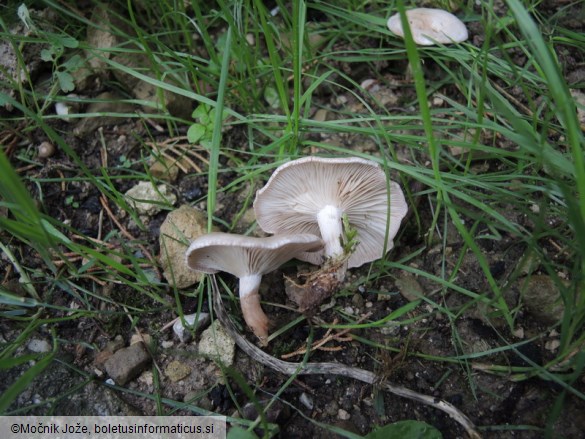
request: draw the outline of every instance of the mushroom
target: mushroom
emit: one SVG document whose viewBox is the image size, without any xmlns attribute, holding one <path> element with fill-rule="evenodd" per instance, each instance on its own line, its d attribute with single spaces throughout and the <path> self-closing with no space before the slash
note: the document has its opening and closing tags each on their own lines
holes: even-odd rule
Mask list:
<svg viewBox="0 0 585 439">
<path fill-rule="evenodd" d="M 417 44 L 426 46 L 438 43 L 444 44 L 464 42 L 468 37 L 468 32 L 466 27 L 463 22 L 454 15 L 444 10 L 429 8 L 416 8 L 406 11 L 406 14 L 414 42 Z M 400 14 L 397 13 L 389 18 L 387 25 L 391 32 L 401 37 L 404 37 L 404 31 L 402 25 Z"/>
<path fill-rule="evenodd" d="M 343 258 L 344 252 L 342 244 L 343 234 L 342 218 L 345 214 L 350 225 L 357 231 L 357 244 L 347 260 L 347 267 L 357 267 L 382 257 L 384 246 L 388 252 L 393 246 L 393 238 L 397 234 L 401 221 L 407 212 L 407 205 L 402 191 L 397 183 L 388 180 L 385 173 L 377 163 L 359 158 L 323 158 L 311 156 L 288 162 L 278 167 L 264 187 L 256 193 L 254 208 L 258 223 L 263 230 L 269 233 L 280 233 L 295 234 L 308 233 L 320 235 L 325 243 L 324 250 L 298 254 L 297 258 L 315 264 L 321 264 L 324 258 Z M 339 277 L 344 274 L 344 268 Z"/>
<path fill-rule="evenodd" d="M 258 238 L 226 233 L 216 232 L 201 236 L 192 242 L 186 253 L 186 263 L 191 269 L 209 274 L 225 271 L 239 278 L 239 290 L 240 304 L 245 321 L 264 346 L 267 342 L 269 321 L 260 304 L 259 286 L 263 275 L 274 270 L 287 261 L 295 257 L 301 252 L 310 252 L 320 250 L 323 246 L 323 242 L 319 237 L 312 234 L 292 234 Z"/>
</svg>

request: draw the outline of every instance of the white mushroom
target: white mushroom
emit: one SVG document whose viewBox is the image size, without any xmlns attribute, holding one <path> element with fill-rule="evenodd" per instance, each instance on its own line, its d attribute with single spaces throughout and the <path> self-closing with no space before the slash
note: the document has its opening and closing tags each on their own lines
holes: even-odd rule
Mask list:
<svg viewBox="0 0 585 439">
<path fill-rule="evenodd" d="M 438 43 L 445 44 L 462 42 L 468 39 L 468 32 L 466 27 L 463 22 L 454 15 L 444 10 L 429 8 L 416 8 L 406 11 L 406 14 L 414 42 L 419 45 L 433 45 Z M 404 37 L 404 32 L 401 21 L 400 14 L 395 14 L 389 18 L 387 25 L 391 32 L 401 37 Z"/>
<path fill-rule="evenodd" d="M 263 230 L 269 233 L 284 233 L 291 234 L 308 233 L 320 235 L 325 243 L 324 251 L 299 254 L 297 258 L 315 264 L 322 264 L 324 256 L 330 258 L 343 256 L 342 237 L 343 233 L 342 216 L 346 215 L 349 223 L 357 232 L 357 245 L 347 261 L 347 267 L 356 267 L 382 257 L 384 246 L 388 252 L 393 246 L 393 239 L 407 210 L 405 198 L 398 184 L 388 180 L 385 173 L 377 163 L 359 158 L 330 158 L 306 157 L 283 164 L 277 168 L 265 186 L 257 192 L 254 208 L 258 223 Z"/>
<path fill-rule="evenodd" d="M 322 240 L 317 236 L 310 234 L 280 235 L 263 238 L 258 238 L 218 232 L 201 236 L 192 242 L 186 253 L 186 263 L 191 269 L 209 274 L 225 271 L 239 278 L 239 290 L 240 304 L 244 320 L 264 345 L 267 341 L 269 320 L 262 309 L 260 303 L 259 286 L 263 275 L 274 270 L 287 261 L 295 257 L 301 252 L 308 252 L 320 250 L 323 246 Z"/>
</svg>

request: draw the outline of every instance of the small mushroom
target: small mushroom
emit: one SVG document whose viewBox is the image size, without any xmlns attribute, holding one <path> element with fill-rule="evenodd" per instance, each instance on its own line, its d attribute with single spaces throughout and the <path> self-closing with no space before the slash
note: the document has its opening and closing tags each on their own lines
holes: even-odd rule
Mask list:
<svg viewBox="0 0 585 439">
<path fill-rule="evenodd" d="M 258 238 L 226 233 L 216 232 L 201 236 L 192 242 L 186 253 L 186 263 L 191 269 L 209 274 L 225 271 L 239 278 L 239 290 L 240 304 L 245 322 L 265 346 L 267 342 L 269 321 L 262 309 L 260 303 L 259 286 L 263 275 L 276 269 L 282 264 L 295 257 L 301 252 L 310 252 L 320 250 L 323 246 L 322 240 L 317 236 L 311 234 L 279 235 L 262 238 Z"/>
<path fill-rule="evenodd" d="M 406 11 L 406 13 L 413 39 L 416 44 L 425 46 L 432 45 L 439 43 L 443 44 L 456 43 L 462 42 L 468 39 L 468 32 L 466 27 L 463 22 L 454 15 L 444 10 L 429 8 L 416 8 Z M 395 14 L 389 18 L 387 25 L 391 32 L 401 37 L 404 37 L 404 31 L 402 25 L 400 14 Z"/>
<path fill-rule="evenodd" d="M 343 233 L 342 216 L 346 215 L 349 223 L 357 232 L 357 245 L 347 261 L 347 267 L 357 267 L 382 257 L 384 246 L 388 252 L 393 246 L 393 238 L 397 234 L 401 221 L 407 212 L 407 205 L 402 191 L 397 183 L 387 180 L 386 174 L 376 162 L 358 158 L 333 158 L 306 157 L 283 164 L 277 168 L 265 186 L 257 192 L 254 204 L 257 221 L 261 228 L 268 233 L 283 233 L 292 234 L 309 233 L 322 236 L 325 245 L 324 250 L 296 255 L 299 259 L 315 264 L 322 264 L 324 257 L 343 257 L 342 237 Z"/>
</svg>

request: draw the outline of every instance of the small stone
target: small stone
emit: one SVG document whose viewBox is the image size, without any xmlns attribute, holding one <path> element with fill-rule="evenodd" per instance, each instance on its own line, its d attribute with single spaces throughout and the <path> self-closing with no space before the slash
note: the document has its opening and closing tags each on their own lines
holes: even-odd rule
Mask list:
<svg viewBox="0 0 585 439">
<path fill-rule="evenodd" d="M 94 360 L 94 364 L 99 367 L 102 367 L 109 358 L 113 356 L 113 352 L 110 351 L 106 349 L 97 353 Z"/>
<path fill-rule="evenodd" d="M 358 309 L 363 308 L 364 304 L 364 300 L 362 295 L 358 293 L 357 293 L 352 296 L 352 305 L 353 305 Z"/>
<path fill-rule="evenodd" d="M 41 158 L 48 158 L 54 155 L 56 150 L 54 146 L 51 142 L 45 141 L 39 145 L 38 150 L 38 157 Z"/>
<path fill-rule="evenodd" d="M 152 341 L 152 337 L 148 334 L 143 333 L 139 334 L 134 333 L 136 334 L 133 334 L 130 341 L 130 345 L 143 342 L 147 345 L 151 345 Z"/>
<path fill-rule="evenodd" d="M 163 349 L 168 349 L 174 346 L 174 342 L 171 340 L 166 340 L 162 342 L 161 345 Z"/>
<path fill-rule="evenodd" d="M 173 324 L 173 330 L 183 344 L 185 342 L 190 338 L 191 332 L 200 329 L 208 324 L 210 320 L 210 314 L 202 312 L 198 314 L 184 315 L 183 318 L 187 327 L 186 328 L 181 317 Z M 198 321 L 196 322 L 195 320 L 198 316 Z"/>
<path fill-rule="evenodd" d="M 153 177 L 159 179 L 164 180 L 170 182 L 175 182 L 179 174 L 179 168 L 177 165 L 177 159 L 173 159 L 166 157 L 159 157 L 150 167 L 150 172 Z"/>
<path fill-rule="evenodd" d="M 369 78 L 364 80 L 360 83 L 360 87 L 365 90 L 368 91 L 378 84 L 378 80 L 371 78 Z"/>
<path fill-rule="evenodd" d="M 207 216 L 205 212 L 187 205 L 184 205 L 179 208 L 169 213 L 160 228 L 159 242 L 160 250 L 160 261 L 165 279 L 172 285 L 179 289 L 186 288 L 198 282 L 202 279 L 202 274 L 192 270 L 185 264 L 185 253 L 191 241 L 202 235 L 207 233 Z"/>
<path fill-rule="evenodd" d="M 324 413 L 330 416 L 336 416 L 338 413 L 339 408 L 339 404 L 334 400 L 331 401 L 325 405 L 324 409 Z"/>
<path fill-rule="evenodd" d="M 59 117 L 60 119 L 69 123 L 73 122 L 74 121 L 72 118 L 66 117 L 71 113 L 71 109 L 69 105 L 65 102 L 57 102 L 55 105 L 55 112 Z"/>
<path fill-rule="evenodd" d="M 170 362 L 167 366 L 165 370 L 165 375 L 174 383 L 179 381 L 187 377 L 191 373 L 192 369 L 188 366 L 176 360 Z"/>
<path fill-rule="evenodd" d="M 395 281 L 395 283 L 400 292 L 403 297 L 412 302 L 413 301 L 418 300 L 424 297 L 424 292 L 421 286 L 414 276 L 408 274 L 404 274 L 403 276 Z"/>
<path fill-rule="evenodd" d="M 119 385 L 123 385 L 137 376 L 141 373 L 151 360 L 150 356 L 143 343 L 137 343 L 126 348 L 120 349 L 105 362 L 105 369 L 109 376 Z"/>
<path fill-rule="evenodd" d="M 176 201 L 176 197 L 173 193 L 169 193 L 166 185 L 160 185 L 155 189 L 149 180 L 140 182 L 125 193 L 126 200 L 130 205 L 134 207 L 138 214 L 143 215 L 152 216 L 163 210 L 161 204 L 173 205 Z"/>
<path fill-rule="evenodd" d="M 46 341 L 47 340 L 37 339 L 31 339 L 27 345 L 27 348 L 31 351 L 37 353 L 45 353 L 51 351 L 51 344 Z"/>
<path fill-rule="evenodd" d="M 556 339 L 552 339 L 554 340 L 550 340 L 545 343 L 545 349 L 550 350 L 548 351 L 554 352 L 559 348 L 560 344 L 560 340 Z"/>
<path fill-rule="evenodd" d="M 143 384 L 149 386 L 153 386 L 154 381 L 154 377 L 152 372 L 148 370 L 146 371 L 145 371 L 138 377 L 138 381 Z"/>
<path fill-rule="evenodd" d="M 122 336 L 120 335 L 116 335 L 114 339 L 110 341 L 106 344 L 105 350 L 109 351 L 112 353 L 114 353 L 120 349 L 124 348 L 124 340 Z"/>
<path fill-rule="evenodd" d="M 564 306 L 560 292 L 557 286 L 549 276 L 545 275 L 533 275 L 528 280 L 521 288 L 523 303 L 526 309 L 531 315 L 545 324 L 550 325 L 557 323 L 561 320 L 564 312 Z"/>
<path fill-rule="evenodd" d="M 524 330 L 524 328 L 520 327 L 519 327 L 513 331 L 512 334 L 516 337 L 520 339 L 523 339 L 525 335 Z"/>
<path fill-rule="evenodd" d="M 434 107 L 439 107 L 443 105 L 444 104 L 444 100 L 440 97 L 436 96 L 434 97 L 433 98 L 432 103 Z"/>
<path fill-rule="evenodd" d="M 318 109 L 315 113 L 313 117 L 313 120 L 320 122 L 323 122 L 327 120 L 328 112 L 326 109 Z"/>
<path fill-rule="evenodd" d="M 256 419 L 259 415 L 257 405 L 259 404 L 266 419 L 270 423 L 280 424 L 290 417 L 290 410 L 288 406 L 277 400 L 272 402 L 269 406 L 267 400 L 261 400 L 256 403 L 248 402 L 242 409 L 242 415 L 245 419 L 252 420 Z"/>
<path fill-rule="evenodd" d="M 299 402 L 304 405 L 307 409 L 312 410 L 313 410 L 314 406 L 313 400 L 312 399 L 309 395 L 304 392 L 300 395 L 299 400 Z"/>
<path fill-rule="evenodd" d="M 352 417 L 351 416 L 347 411 L 343 409 L 339 409 L 337 413 L 337 415 L 338 419 L 343 420 L 348 420 Z"/>
<path fill-rule="evenodd" d="M 226 367 L 233 364 L 235 353 L 235 342 L 223 328 L 218 320 L 215 320 L 211 326 L 202 333 L 199 345 L 199 353 L 210 358 Z"/>
</svg>

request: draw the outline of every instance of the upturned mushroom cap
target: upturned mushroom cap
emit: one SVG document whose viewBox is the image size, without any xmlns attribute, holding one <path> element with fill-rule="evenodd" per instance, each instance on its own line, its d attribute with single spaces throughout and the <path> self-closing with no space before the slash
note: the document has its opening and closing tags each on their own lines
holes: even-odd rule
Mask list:
<svg viewBox="0 0 585 439">
<path fill-rule="evenodd" d="M 387 228 L 386 250 L 393 248 L 393 239 L 407 210 L 405 198 L 398 184 L 389 182 L 390 195 L 386 175 L 377 163 L 359 158 L 333 158 L 305 157 L 284 164 L 277 168 L 265 186 L 257 192 L 254 208 L 258 224 L 265 232 L 293 234 L 307 233 L 321 235 L 325 244 L 325 250 L 299 254 L 298 258 L 314 264 L 321 264 L 326 256 L 335 256 L 341 249 L 340 241 L 342 232 L 341 217 L 345 213 L 351 226 L 357 230 L 358 244 L 348 260 L 348 267 L 356 267 L 382 257 Z M 328 227 L 337 223 L 336 227 L 324 230 L 323 224 Z"/>
<path fill-rule="evenodd" d="M 209 274 L 224 271 L 240 278 L 251 275 L 263 275 L 276 269 L 282 264 L 295 257 L 300 252 L 309 252 L 321 249 L 324 243 L 316 234 L 285 234 L 262 238 L 251 237 L 226 233 L 216 232 L 204 235 L 194 240 L 186 252 L 187 265 L 194 270 Z"/>
<path fill-rule="evenodd" d="M 240 304 L 243 316 L 247 324 L 264 345 L 267 343 L 269 319 L 261 308 L 259 290 L 262 275 L 274 270 L 287 261 L 297 256 L 299 252 L 309 252 L 318 250 L 323 247 L 323 242 L 318 236 L 308 234 L 284 235 L 261 238 L 257 238 L 218 232 L 201 236 L 192 242 L 186 253 L 186 263 L 191 269 L 205 273 L 211 274 L 224 271 L 239 277 L 239 288 Z"/>
<path fill-rule="evenodd" d="M 462 42 L 468 39 L 468 32 L 466 27 L 463 22 L 454 15 L 444 10 L 429 8 L 417 8 L 406 11 L 406 14 L 410 27 L 414 42 L 419 45 L 433 45 L 437 43 L 445 44 Z M 399 14 L 395 14 L 389 18 L 387 25 L 391 32 L 401 37 L 404 37 L 404 32 Z"/>
</svg>

